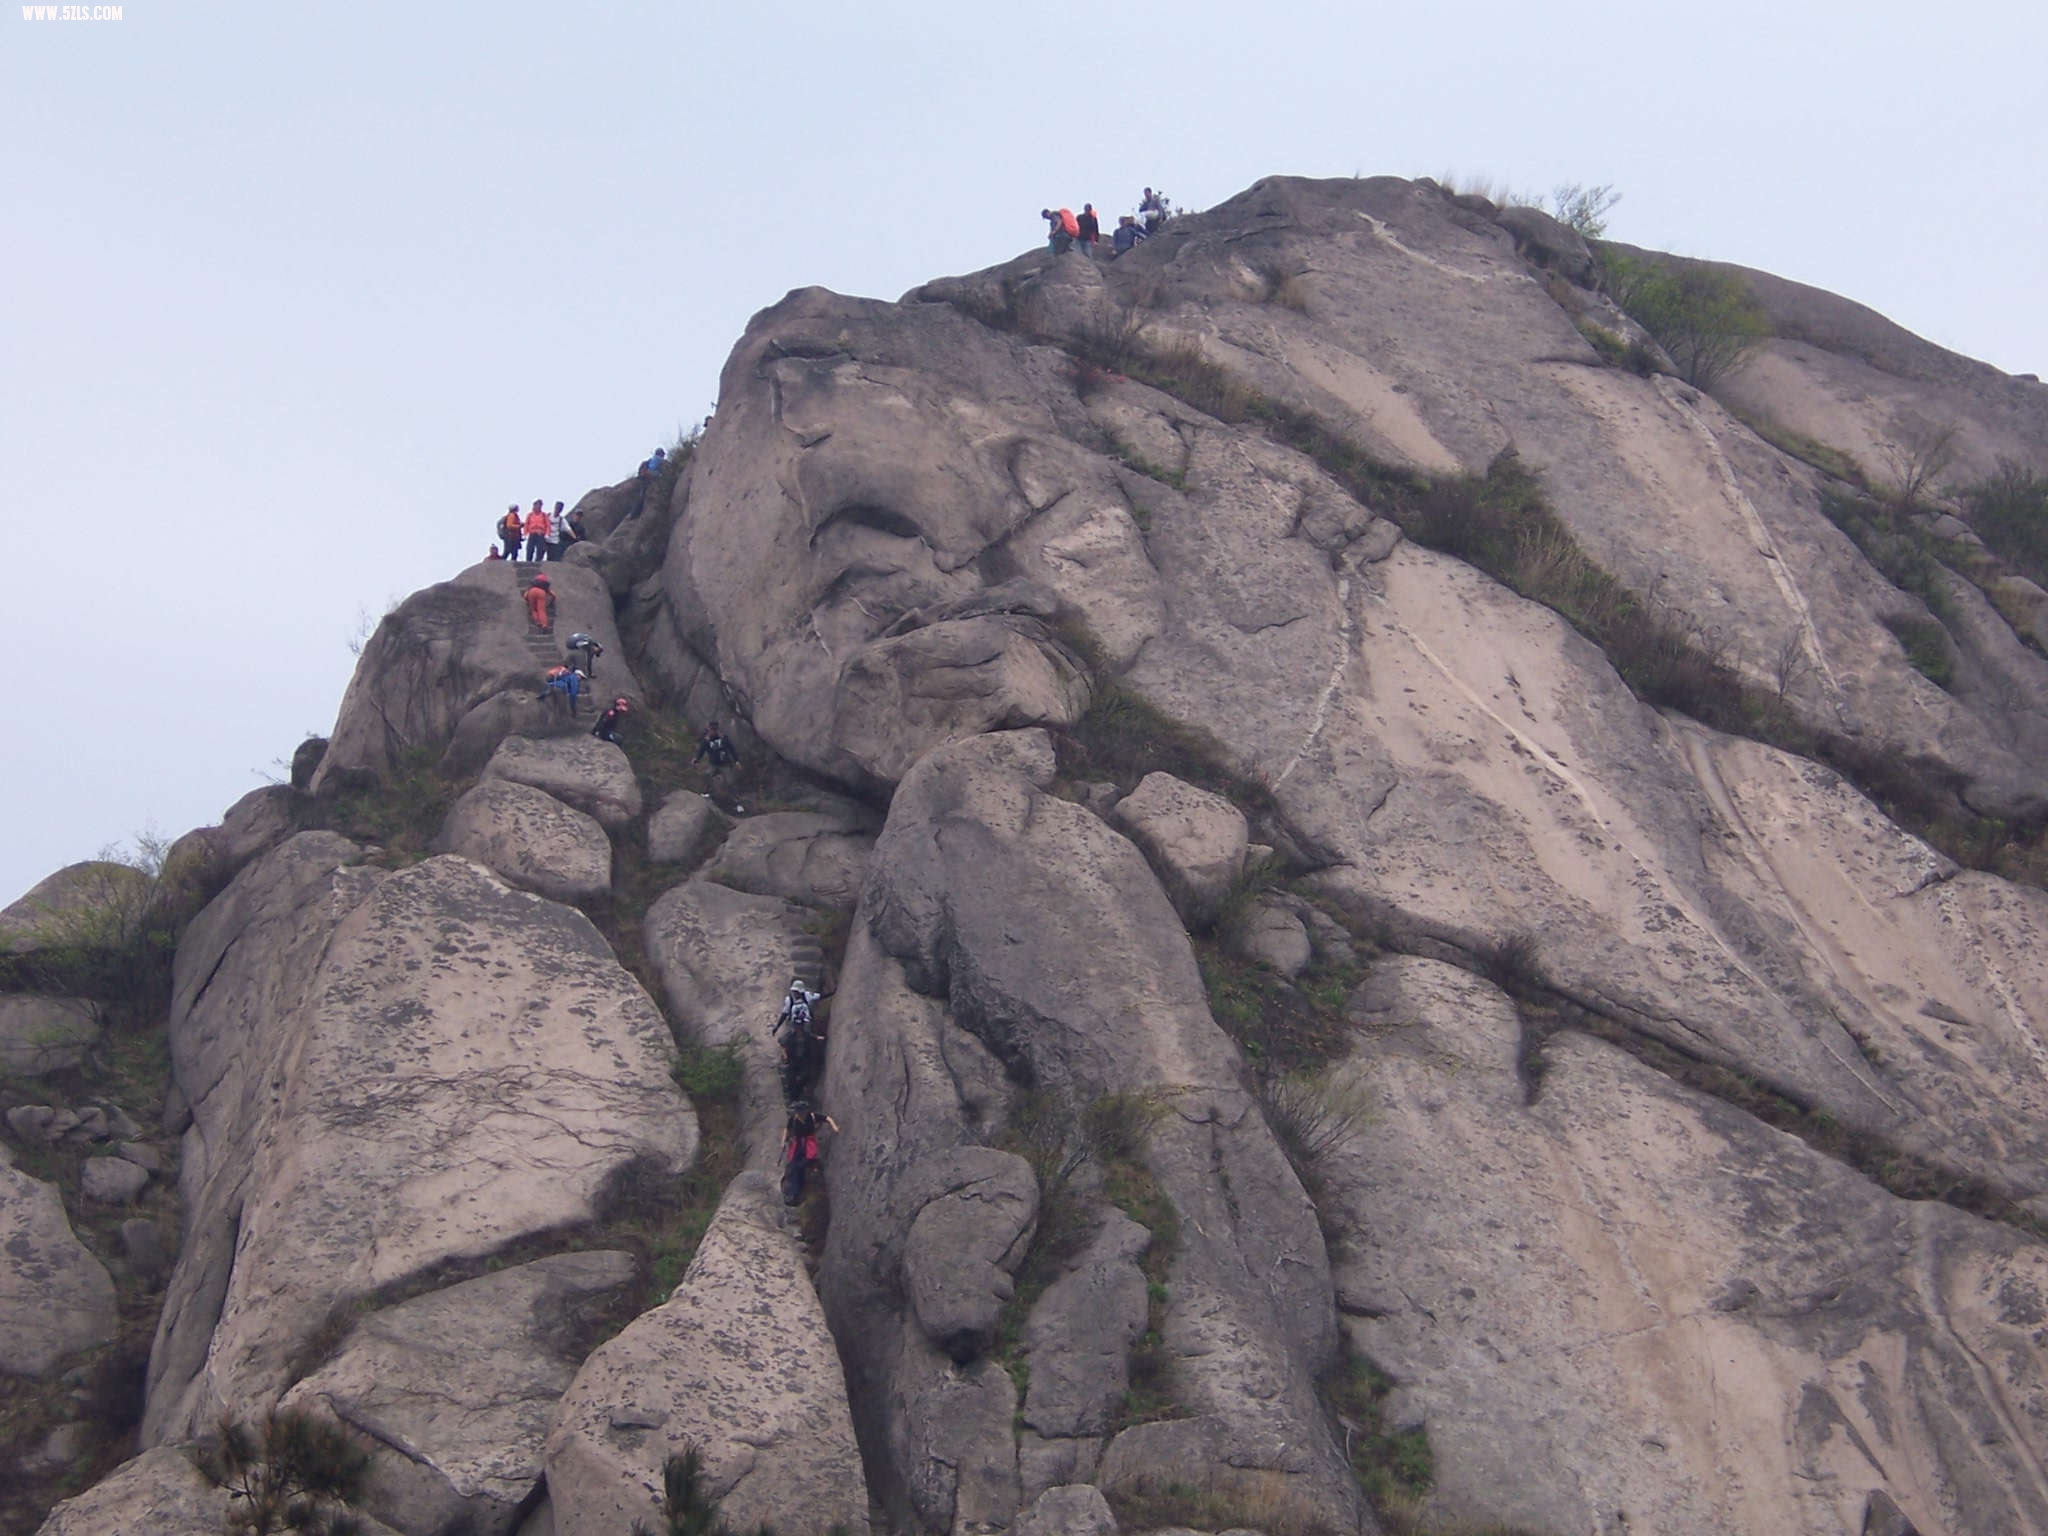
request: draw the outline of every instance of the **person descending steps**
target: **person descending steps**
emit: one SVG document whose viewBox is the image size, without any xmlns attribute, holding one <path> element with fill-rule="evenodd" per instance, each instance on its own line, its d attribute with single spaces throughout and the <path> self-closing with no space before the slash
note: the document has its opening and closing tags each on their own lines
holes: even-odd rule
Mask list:
<svg viewBox="0 0 2048 1536">
<path fill-rule="evenodd" d="M 708 724 L 701 736 L 692 762 L 708 760 L 712 786 L 716 789 L 738 765 L 737 753 L 721 730 L 719 721 L 713 719 Z M 744 805 L 734 804 L 735 813 L 744 815 Z M 704 798 L 713 799 L 713 795 L 708 789 Z"/>
<path fill-rule="evenodd" d="M 542 634 L 552 634 L 554 598 L 548 576 L 543 572 L 535 575 L 524 594 L 524 599 L 532 626 Z"/>
<path fill-rule="evenodd" d="M 582 653 L 580 668 L 587 679 L 595 679 L 595 660 L 604 653 L 604 646 L 592 636 L 584 632 L 572 632 L 565 645 L 573 662 L 577 658 L 578 652 Z"/>
<path fill-rule="evenodd" d="M 546 701 L 553 697 L 567 697 L 569 718 L 574 719 L 578 712 L 582 680 L 582 674 L 573 668 L 563 665 L 556 665 L 547 671 L 539 698 Z"/>
</svg>

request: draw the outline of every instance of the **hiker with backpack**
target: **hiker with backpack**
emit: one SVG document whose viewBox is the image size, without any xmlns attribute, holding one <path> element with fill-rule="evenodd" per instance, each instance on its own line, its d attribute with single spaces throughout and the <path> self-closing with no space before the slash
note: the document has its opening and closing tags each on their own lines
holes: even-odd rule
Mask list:
<svg viewBox="0 0 2048 1536">
<path fill-rule="evenodd" d="M 551 634 L 554 600 L 549 577 L 543 572 L 535 575 L 524 594 L 524 599 L 532 626 L 543 634 Z"/>
<path fill-rule="evenodd" d="M 1080 228 L 1077 218 L 1071 210 L 1063 207 L 1057 210 L 1043 209 L 1040 216 L 1048 221 L 1049 248 L 1054 255 L 1064 254 L 1072 249 Z"/>
<path fill-rule="evenodd" d="M 591 734 L 598 739 L 615 745 L 619 744 L 617 732 L 618 727 L 630 711 L 629 701 L 623 697 L 617 697 L 609 708 L 601 713 Z"/>
<path fill-rule="evenodd" d="M 806 1176 L 820 1162 L 819 1139 L 821 1125 L 837 1133 L 840 1129 L 830 1116 L 813 1108 L 803 1099 L 791 1104 L 786 1124 L 782 1153 L 783 1167 L 781 1190 L 784 1205 L 793 1207 L 802 1201 Z"/>
<path fill-rule="evenodd" d="M 1165 196 L 1148 186 L 1144 188 L 1139 207 L 1139 213 L 1143 220 L 1144 233 L 1148 236 L 1157 234 L 1169 217 Z"/>
<path fill-rule="evenodd" d="M 1112 260 L 1126 253 L 1147 238 L 1146 232 L 1138 225 L 1133 215 L 1121 215 L 1112 236 Z"/>
<path fill-rule="evenodd" d="M 530 562 L 544 561 L 552 556 L 549 547 L 549 521 L 541 499 L 536 499 L 531 510 L 524 519 L 525 547 L 525 559 Z"/>
<path fill-rule="evenodd" d="M 564 503 L 557 501 L 549 518 L 549 532 L 550 558 L 556 560 L 562 559 L 568 546 L 564 513 Z"/>
<path fill-rule="evenodd" d="M 789 1102 L 801 1099 L 818 1064 L 825 1039 L 818 1023 L 815 1007 L 823 995 L 810 991 L 798 977 L 792 981 L 773 1031 L 782 1059 L 784 1096 Z"/>
<path fill-rule="evenodd" d="M 503 546 L 503 560 L 516 561 L 520 556 L 524 525 L 518 507 L 514 503 L 497 525 L 498 536 Z"/>
</svg>

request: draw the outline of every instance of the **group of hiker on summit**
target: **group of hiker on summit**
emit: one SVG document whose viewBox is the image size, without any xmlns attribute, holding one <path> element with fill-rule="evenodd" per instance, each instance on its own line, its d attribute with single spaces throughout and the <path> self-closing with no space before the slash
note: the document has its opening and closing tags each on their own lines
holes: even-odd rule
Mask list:
<svg viewBox="0 0 2048 1536">
<path fill-rule="evenodd" d="M 486 560 L 519 561 L 523 557 L 528 563 L 562 559 L 569 547 L 587 538 L 580 510 L 565 514 L 562 501 L 556 502 L 552 513 L 545 511 L 543 499 L 536 499 L 530 511 L 523 516 L 515 502 L 497 522 L 496 536 L 503 549 L 494 546 L 487 554 Z"/>
<path fill-rule="evenodd" d="M 1055 256 L 1079 249 L 1082 254 L 1092 257 L 1101 241 L 1100 221 L 1091 203 L 1084 203 L 1082 212 L 1077 215 L 1068 208 L 1041 209 L 1040 217 L 1048 221 L 1048 247 Z M 1158 233 L 1171 215 L 1164 195 L 1147 186 L 1143 191 L 1137 215 L 1121 214 L 1111 237 L 1111 260 L 1119 257 L 1150 236 Z"/>
</svg>

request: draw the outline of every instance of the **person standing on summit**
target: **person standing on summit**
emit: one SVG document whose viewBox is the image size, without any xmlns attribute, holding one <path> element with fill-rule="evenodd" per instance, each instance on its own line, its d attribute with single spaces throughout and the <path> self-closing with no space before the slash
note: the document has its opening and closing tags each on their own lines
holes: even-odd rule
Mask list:
<svg viewBox="0 0 2048 1536">
<path fill-rule="evenodd" d="M 1099 221 L 1091 203 L 1084 203 L 1083 211 L 1076 217 L 1076 239 L 1082 254 L 1091 258 L 1095 256 L 1095 248 L 1100 239 Z"/>
<path fill-rule="evenodd" d="M 524 528 L 526 540 L 525 559 L 529 562 L 539 562 L 549 558 L 549 521 L 542 500 L 536 499 L 531 510 L 525 518 Z"/>
<path fill-rule="evenodd" d="M 503 546 L 503 559 L 514 562 L 519 558 L 523 533 L 523 521 L 515 503 L 498 523 L 498 535 Z"/>
</svg>

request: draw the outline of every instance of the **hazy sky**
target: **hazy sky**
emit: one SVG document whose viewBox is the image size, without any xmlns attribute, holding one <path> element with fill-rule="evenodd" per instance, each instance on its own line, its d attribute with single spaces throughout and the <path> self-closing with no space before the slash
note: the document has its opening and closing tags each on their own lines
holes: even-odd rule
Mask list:
<svg viewBox="0 0 2048 1536">
<path fill-rule="evenodd" d="M 211 820 L 335 714 L 359 618 L 481 556 L 503 507 L 614 480 L 712 405 L 719 367 L 750 313 L 805 283 L 891 298 L 931 276 L 988 266 L 1036 243 L 1047 202 L 1127 210 L 1148 181 L 1190 207 L 1213 205 L 1266 173 L 1476 175 L 1539 191 L 1565 179 L 1618 185 L 1617 238 L 1766 268 L 1863 300 L 1925 336 L 2015 371 L 2048 371 L 2048 143 L 2039 66 L 2048 49 L 2048 5 L 1878 0 L 1726 0 L 1707 8 L 1632 3 L 1123 4 L 417 5 L 125 1 L 118 22 L 28 21 L 6 0 L 0 42 L 0 498 L 9 524 L 13 699 L 0 734 L 0 903 L 54 868 L 149 827 L 170 835 Z"/>
</svg>

